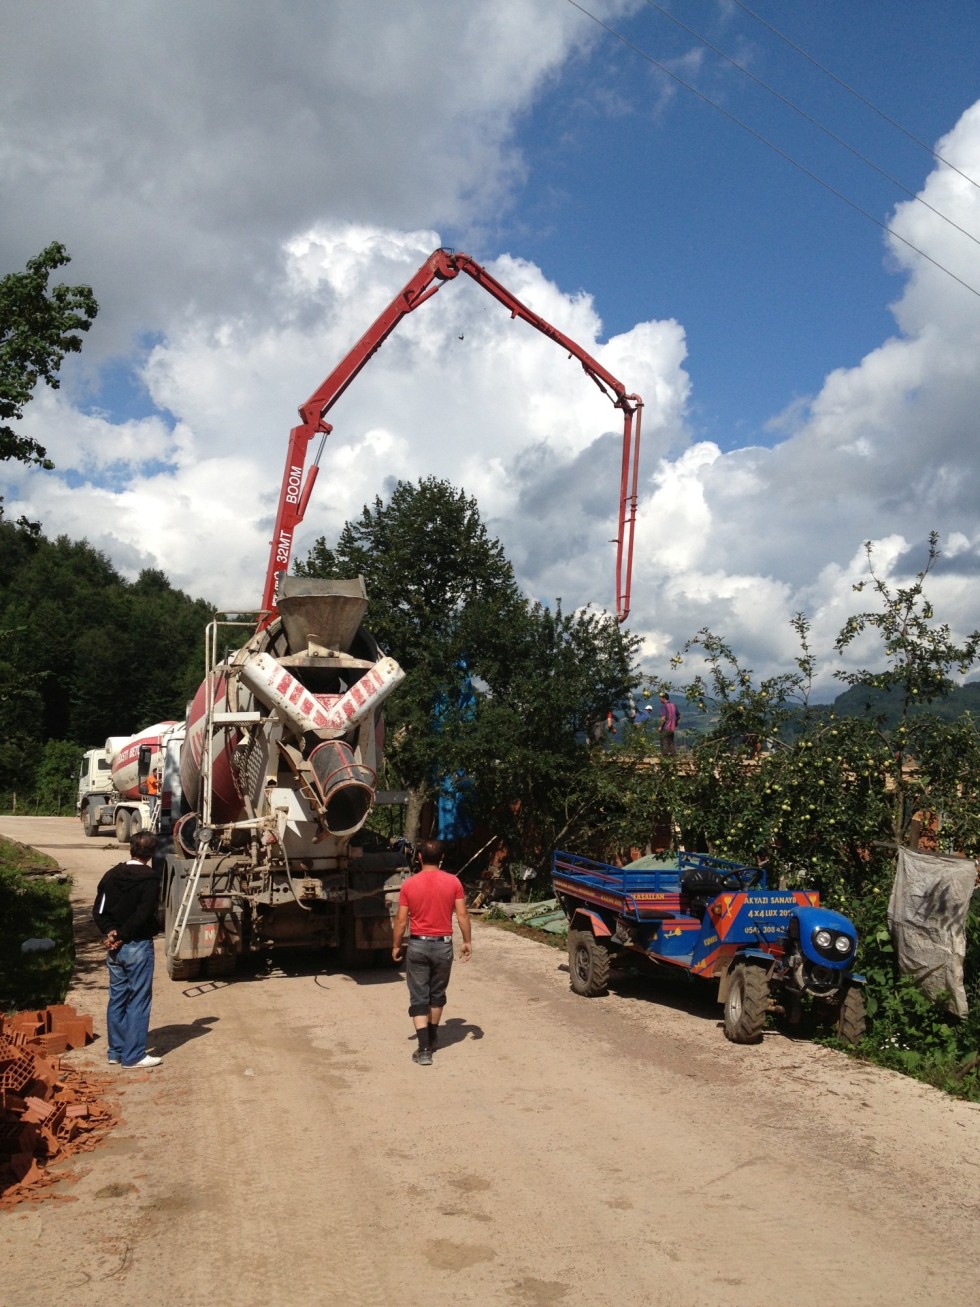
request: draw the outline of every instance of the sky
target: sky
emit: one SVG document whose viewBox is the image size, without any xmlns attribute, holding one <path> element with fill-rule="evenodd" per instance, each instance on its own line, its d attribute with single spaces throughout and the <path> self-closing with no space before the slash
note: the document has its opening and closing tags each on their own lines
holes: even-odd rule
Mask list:
<svg viewBox="0 0 980 1307">
<path fill-rule="evenodd" d="M 465 251 L 644 400 L 630 628 L 641 637 L 645 673 L 684 681 L 669 661 L 703 627 L 722 637 L 759 677 L 789 670 L 800 649 L 790 619 L 804 611 L 818 659 L 818 697 L 835 694 L 833 637 L 866 600 L 851 588 L 874 568 L 891 587 L 905 584 L 925 564 L 928 533 L 939 531 L 942 555 L 928 586 L 938 614 L 960 636 L 980 626 L 980 496 L 975 434 L 980 403 L 980 8 L 954 0 L 855 5 L 852 0 L 582 0 L 284 0 L 275 6 L 136 0 L 0 0 L 0 275 L 18 270 L 52 240 L 63 242 L 73 259 L 60 278 L 92 285 L 101 308 L 81 354 L 65 360 L 59 390 L 38 389 L 19 427 L 46 447 L 55 471 L 0 464 L 5 514 L 40 520 L 45 535 L 87 539 L 129 577 L 160 567 L 178 588 L 229 610 L 259 607 L 288 438 L 298 408 L 438 246 Z M 295 544 L 299 558 L 398 482 L 436 475 L 471 493 L 533 599 L 612 610 L 621 431 L 619 414 L 566 354 L 461 276 L 403 322 L 334 407 L 317 486 Z M 853 650 L 858 663 L 878 657 L 869 642 Z"/>
</svg>

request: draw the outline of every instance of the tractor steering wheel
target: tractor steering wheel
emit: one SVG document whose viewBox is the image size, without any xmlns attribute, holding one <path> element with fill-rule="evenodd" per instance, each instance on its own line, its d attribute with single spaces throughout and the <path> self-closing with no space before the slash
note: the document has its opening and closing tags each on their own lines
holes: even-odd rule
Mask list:
<svg viewBox="0 0 980 1307">
<path fill-rule="evenodd" d="M 725 890 L 738 891 L 754 888 L 760 883 L 762 876 L 762 869 L 744 872 L 732 871 L 722 875 L 721 885 Z"/>
</svg>

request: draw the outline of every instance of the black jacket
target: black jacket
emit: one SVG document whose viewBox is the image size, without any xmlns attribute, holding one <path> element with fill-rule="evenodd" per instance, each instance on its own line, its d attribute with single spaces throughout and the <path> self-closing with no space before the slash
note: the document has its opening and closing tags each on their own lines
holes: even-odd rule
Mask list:
<svg viewBox="0 0 980 1307">
<path fill-rule="evenodd" d="M 160 874 L 151 867 L 141 863 L 120 863 L 108 870 L 100 880 L 92 913 L 94 921 L 103 937 L 113 928 L 124 943 L 152 938 L 157 928 L 157 905 L 160 889 Z"/>
</svg>

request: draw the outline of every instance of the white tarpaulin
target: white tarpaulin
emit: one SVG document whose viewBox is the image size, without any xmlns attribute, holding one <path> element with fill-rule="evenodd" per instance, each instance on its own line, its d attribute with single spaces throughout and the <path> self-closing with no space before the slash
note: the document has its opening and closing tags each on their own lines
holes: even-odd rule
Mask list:
<svg viewBox="0 0 980 1307">
<path fill-rule="evenodd" d="M 947 1008 L 963 1019 L 969 1013 L 963 975 L 968 910 L 977 875 L 977 865 L 970 859 L 922 853 L 903 848 L 899 852 L 896 874 L 888 909 L 888 922 L 901 971 L 913 977 L 930 997 L 936 998 L 945 993 L 949 993 Z"/>
</svg>

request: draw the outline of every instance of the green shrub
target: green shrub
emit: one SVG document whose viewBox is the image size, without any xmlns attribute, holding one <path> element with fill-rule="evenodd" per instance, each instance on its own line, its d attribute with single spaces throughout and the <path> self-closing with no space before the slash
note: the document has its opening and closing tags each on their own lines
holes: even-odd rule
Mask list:
<svg viewBox="0 0 980 1307">
<path fill-rule="evenodd" d="M 25 874 L 25 867 L 41 865 L 41 855 L 5 840 L 0 840 L 0 1010 L 8 1011 L 40 1007 L 64 1001 L 74 972 L 75 962 L 73 922 L 69 885 L 46 878 Z M 44 951 L 22 953 L 22 942 L 32 938 L 48 938 L 54 941 L 54 948 Z"/>
</svg>

